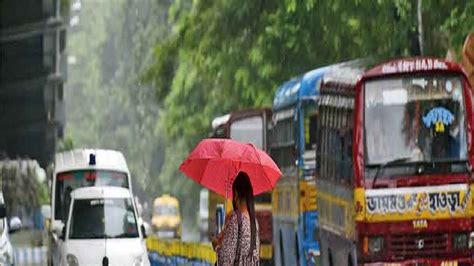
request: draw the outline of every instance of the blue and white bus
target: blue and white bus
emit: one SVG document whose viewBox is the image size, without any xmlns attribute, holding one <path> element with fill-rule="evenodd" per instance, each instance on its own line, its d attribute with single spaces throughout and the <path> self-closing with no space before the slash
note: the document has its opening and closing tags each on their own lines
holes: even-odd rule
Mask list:
<svg viewBox="0 0 474 266">
<path fill-rule="evenodd" d="M 285 83 L 278 88 L 273 103 L 273 119 L 268 147 L 270 154 L 282 171 L 283 175 L 273 192 L 272 196 L 274 259 L 276 265 L 315 265 L 319 258 L 319 245 L 317 241 L 317 225 L 318 217 L 316 201 L 315 171 L 316 165 L 316 135 L 317 127 L 316 120 L 317 116 L 316 103 L 322 76 L 327 68 L 319 68 L 306 73 Z"/>
</svg>

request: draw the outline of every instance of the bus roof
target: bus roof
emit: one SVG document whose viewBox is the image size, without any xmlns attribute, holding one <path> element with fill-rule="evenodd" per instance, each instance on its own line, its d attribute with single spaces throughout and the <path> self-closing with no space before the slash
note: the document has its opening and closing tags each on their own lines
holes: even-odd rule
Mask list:
<svg viewBox="0 0 474 266">
<path fill-rule="evenodd" d="M 368 78 L 380 76 L 390 75 L 397 74 L 416 73 L 429 71 L 446 72 L 457 72 L 461 74 L 464 73 L 462 69 L 459 64 L 442 59 L 430 57 L 414 57 L 410 58 L 404 58 L 392 60 L 381 64 L 377 65 L 369 70 L 364 74 L 363 78 Z"/>
<path fill-rule="evenodd" d="M 463 72 L 460 66 L 455 63 L 440 59 L 428 57 L 413 57 L 409 58 L 402 58 L 396 59 L 379 64 L 374 64 L 375 59 L 359 59 L 334 65 L 325 73 L 323 79 L 324 81 L 321 90 L 334 90 L 345 91 L 349 93 L 354 93 L 355 85 L 359 81 L 378 77 L 405 74 L 427 72 L 457 72 L 461 75 Z"/>
<path fill-rule="evenodd" d="M 71 198 L 76 199 L 85 199 L 106 198 L 130 198 L 131 196 L 130 191 L 127 189 L 119 187 L 81 187 L 83 188 L 78 188 L 74 190 L 71 194 Z"/>
<path fill-rule="evenodd" d="M 312 70 L 302 75 L 292 79 L 286 82 L 277 89 L 273 103 L 273 110 L 280 110 L 289 107 L 306 98 L 313 98 L 319 95 L 319 88 L 317 88 L 317 82 L 322 79 L 323 74 L 330 68 L 326 67 L 316 69 Z"/>
<path fill-rule="evenodd" d="M 155 198 L 154 203 L 155 207 L 156 205 L 165 204 L 171 204 L 177 206 L 179 205 L 179 201 L 177 200 L 178 199 L 167 194 L 165 194 L 159 197 Z"/>
<path fill-rule="evenodd" d="M 57 153 L 55 157 L 55 173 L 63 172 L 82 169 L 102 169 L 113 170 L 128 173 L 129 171 L 126 161 L 122 153 L 118 151 L 113 150 L 95 149 L 76 149 L 74 150 Z M 90 157 L 91 153 L 95 155 L 95 164 L 90 164 Z"/>
<path fill-rule="evenodd" d="M 260 116 L 261 116 L 266 113 L 267 115 L 271 112 L 270 108 L 264 108 L 257 108 L 245 109 L 233 112 L 217 117 L 213 119 L 211 124 L 213 129 L 214 130 L 229 123 L 249 117 Z"/>
</svg>

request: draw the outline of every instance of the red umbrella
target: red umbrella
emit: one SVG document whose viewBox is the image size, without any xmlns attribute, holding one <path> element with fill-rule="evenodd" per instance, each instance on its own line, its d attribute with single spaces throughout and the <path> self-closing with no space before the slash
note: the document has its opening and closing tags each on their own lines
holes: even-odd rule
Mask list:
<svg viewBox="0 0 474 266">
<path fill-rule="evenodd" d="M 229 139 L 203 139 L 189 155 L 187 159 L 181 164 L 179 168 L 184 174 L 203 186 L 225 197 L 232 197 L 232 183 L 237 174 L 241 171 L 245 172 L 249 177 L 252 184 L 254 195 L 256 195 L 273 189 L 282 174 L 275 162 L 263 151 L 257 148 L 252 143 L 244 143 Z"/>
</svg>

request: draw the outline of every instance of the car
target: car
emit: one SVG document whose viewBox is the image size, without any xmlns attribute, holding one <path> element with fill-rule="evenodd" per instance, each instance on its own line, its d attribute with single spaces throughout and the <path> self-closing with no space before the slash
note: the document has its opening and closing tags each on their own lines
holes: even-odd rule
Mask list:
<svg viewBox="0 0 474 266">
<path fill-rule="evenodd" d="M 6 208 L 5 208 L 3 195 L 0 191 L 0 235 L 1 233 L 0 240 L 0 265 L 15 265 L 15 259 L 14 254 L 13 247 L 10 240 L 10 234 L 15 232 L 20 229 L 22 224 L 20 219 L 17 217 L 12 217 L 8 223 L 6 215 Z"/>
<path fill-rule="evenodd" d="M 73 190 L 71 194 L 71 200 L 67 222 L 60 236 L 63 241 L 60 257 L 61 265 L 119 265 L 150 266 L 145 243 L 146 234 L 144 226 L 140 224 L 133 198 L 130 191 L 126 188 L 114 187 L 85 187 Z"/>
</svg>

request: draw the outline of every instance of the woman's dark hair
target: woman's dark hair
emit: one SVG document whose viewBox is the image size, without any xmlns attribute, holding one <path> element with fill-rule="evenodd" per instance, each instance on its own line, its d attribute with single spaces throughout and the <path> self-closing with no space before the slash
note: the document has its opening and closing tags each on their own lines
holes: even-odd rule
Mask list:
<svg viewBox="0 0 474 266">
<path fill-rule="evenodd" d="M 250 180 L 248 176 L 245 172 L 239 172 L 234 181 L 233 182 L 232 189 L 233 195 L 237 194 L 239 198 L 245 199 L 247 207 L 249 213 L 251 228 L 251 236 L 250 255 L 256 247 L 256 222 L 254 202 L 253 189 Z M 237 210 L 236 202 L 233 201 L 233 210 Z"/>
</svg>

